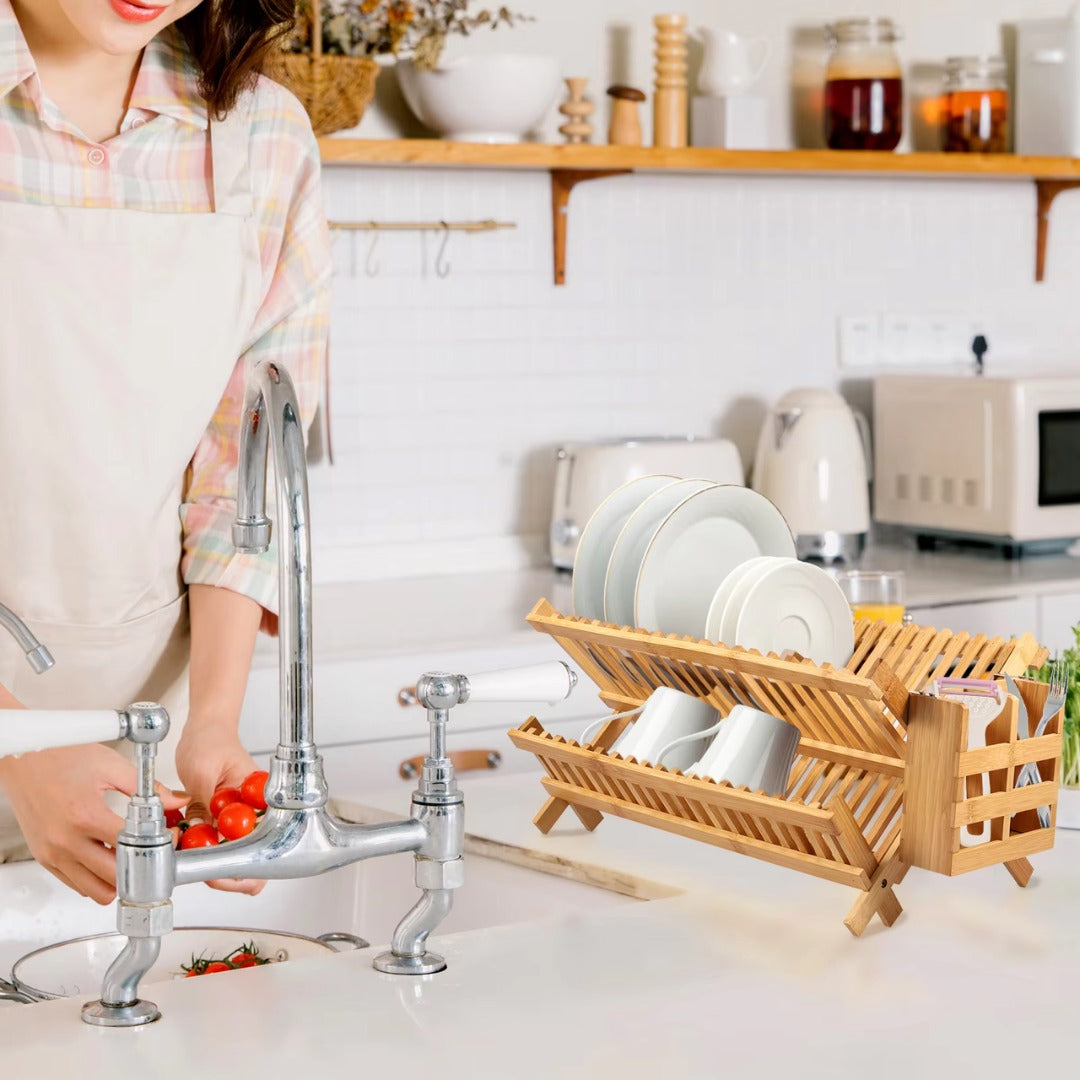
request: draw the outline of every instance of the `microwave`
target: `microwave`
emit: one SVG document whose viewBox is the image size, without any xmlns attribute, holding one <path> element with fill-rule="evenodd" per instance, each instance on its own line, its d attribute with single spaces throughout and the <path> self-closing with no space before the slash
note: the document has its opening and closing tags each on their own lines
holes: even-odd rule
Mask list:
<svg viewBox="0 0 1080 1080">
<path fill-rule="evenodd" d="M 873 396 L 875 482 L 873 515 L 878 522 L 907 527 L 919 534 L 921 547 L 931 547 L 936 537 L 989 541 L 1004 546 L 1006 554 L 1018 555 L 1027 550 L 1061 550 L 1080 535 L 1080 376 L 1002 377 L 967 375 L 890 375 L 875 378 Z"/>
</svg>

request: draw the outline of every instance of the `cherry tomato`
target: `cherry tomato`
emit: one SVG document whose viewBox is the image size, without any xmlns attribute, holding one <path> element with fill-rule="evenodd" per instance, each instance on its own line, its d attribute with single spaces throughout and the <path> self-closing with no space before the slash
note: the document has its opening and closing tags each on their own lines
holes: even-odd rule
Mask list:
<svg viewBox="0 0 1080 1080">
<path fill-rule="evenodd" d="M 222 809 L 226 806 L 234 803 L 243 801 L 243 797 L 240 789 L 229 787 L 225 787 L 217 790 L 212 797 L 209 804 L 209 809 L 214 819 L 218 817 Z"/>
<path fill-rule="evenodd" d="M 221 961 L 212 961 L 206 965 L 203 971 L 204 974 L 217 973 L 232 970 L 231 964 Z"/>
<path fill-rule="evenodd" d="M 203 847 L 216 846 L 219 842 L 217 829 L 212 825 L 201 823 L 190 827 L 183 833 L 180 843 L 180 848 L 184 850 Z"/>
<path fill-rule="evenodd" d="M 246 968 L 258 965 L 258 958 L 253 954 L 246 951 L 242 951 L 230 957 L 230 962 L 234 968 Z"/>
<path fill-rule="evenodd" d="M 241 787 L 241 797 L 243 802 L 256 810 L 265 810 L 267 806 L 265 799 L 265 787 L 269 777 L 268 772 L 259 770 L 251 773 L 243 781 Z"/>
<path fill-rule="evenodd" d="M 253 831 L 257 822 L 257 816 L 253 808 L 242 802 L 235 802 L 223 808 L 218 816 L 218 828 L 224 840 L 234 840 L 247 835 Z"/>
<path fill-rule="evenodd" d="M 169 810 L 165 811 L 165 823 L 167 828 L 171 828 L 178 827 L 184 819 L 184 811 L 179 809 L 177 810 Z"/>
</svg>

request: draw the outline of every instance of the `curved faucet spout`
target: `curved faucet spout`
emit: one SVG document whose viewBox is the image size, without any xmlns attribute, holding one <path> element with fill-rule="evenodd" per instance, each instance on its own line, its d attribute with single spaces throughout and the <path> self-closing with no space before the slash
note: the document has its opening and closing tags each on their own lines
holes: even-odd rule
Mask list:
<svg viewBox="0 0 1080 1080">
<path fill-rule="evenodd" d="M 314 751 L 312 689 L 311 557 L 309 527 L 309 507 L 303 424 L 295 391 L 287 372 L 271 362 L 260 362 L 250 373 L 245 394 L 238 473 L 237 519 L 232 534 L 237 551 L 252 553 L 266 551 L 270 542 L 270 523 L 266 514 L 266 480 L 268 455 L 272 453 L 276 477 L 276 519 L 280 590 L 279 631 L 280 667 L 280 748 L 294 753 L 283 755 L 294 760 L 310 758 Z"/>
<path fill-rule="evenodd" d="M 36 674 L 42 674 L 54 665 L 54 660 L 48 649 L 39 641 L 22 620 L 10 609 L 0 602 L 0 625 L 7 629 L 26 654 L 27 659 Z"/>
</svg>

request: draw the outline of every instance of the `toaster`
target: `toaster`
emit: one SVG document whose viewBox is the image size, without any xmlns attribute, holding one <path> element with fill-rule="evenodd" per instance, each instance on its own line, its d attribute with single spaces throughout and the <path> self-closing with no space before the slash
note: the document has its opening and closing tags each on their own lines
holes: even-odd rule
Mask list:
<svg viewBox="0 0 1080 1080">
<path fill-rule="evenodd" d="M 640 476 L 656 474 L 707 479 L 717 483 L 744 485 L 743 467 L 737 448 L 730 440 L 683 436 L 679 437 L 643 437 L 591 442 L 568 443 L 558 448 L 556 455 L 553 506 L 549 537 L 551 560 L 556 569 L 572 570 L 580 533 L 595 510 L 616 488 Z"/>
</svg>

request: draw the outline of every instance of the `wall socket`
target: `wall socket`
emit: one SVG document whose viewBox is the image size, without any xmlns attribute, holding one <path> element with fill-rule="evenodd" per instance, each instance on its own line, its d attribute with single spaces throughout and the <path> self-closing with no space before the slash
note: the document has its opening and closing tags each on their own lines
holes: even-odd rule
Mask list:
<svg viewBox="0 0 1080 1080">
<path fill-rule="evenodd" d="M 924 368 L 930 366 L 958 366 L 973 361 L 971 343 L 976 335 L 986 332 L 979 320 L 972 317 L 953 314 L 911 315 L 890 312 L 853 316 L 842 316 L 839 320 L 838 347 L 840 369 L 901 368 Z"/>
</svg>

